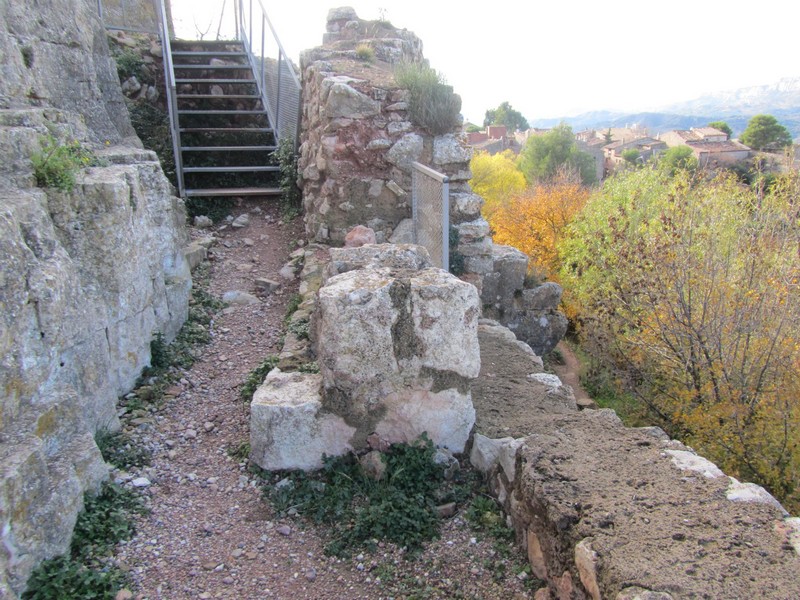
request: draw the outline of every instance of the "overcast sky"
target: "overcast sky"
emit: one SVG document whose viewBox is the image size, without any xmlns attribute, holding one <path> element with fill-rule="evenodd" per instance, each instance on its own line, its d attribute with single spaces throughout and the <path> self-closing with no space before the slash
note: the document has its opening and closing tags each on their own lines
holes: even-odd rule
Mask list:
<svg viewBox="0 0 800 600">
<path fill-rule="evenodd" d="M 288 54 L 296 58 L 301 50 L 321 44 L 329 7 L 351 5 L 362 19 L 377 19 L 381 11 L 397 27 L 410 29 L 422 39 L 424 55 L 462 97 L 464 117 L 481 124 L 485 110 L 507 100 L 528 119 L 568 116 L 591 110 L 644 110 L 698 97 L 704 93 L 777 82 L 782 77 L 800 77 L 800 2 L 796 0 L 605 0 L 549 0 L 460 2 L 407 0 L 354 1 L 341 3 L 317 0 L 262 1 Z M 172 0 L 178 13 L 181 2 L 189 2 L 196 15 L 218 14 L 223 0 Z"/>
</svg>

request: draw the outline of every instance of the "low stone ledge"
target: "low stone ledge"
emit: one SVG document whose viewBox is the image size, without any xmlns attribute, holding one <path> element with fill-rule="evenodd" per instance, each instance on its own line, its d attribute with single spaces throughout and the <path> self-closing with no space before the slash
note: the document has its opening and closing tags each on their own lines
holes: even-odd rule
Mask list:
<svg viewBox="0 0 800 600">
<path fill-rule="evenodd" d="M 473 466 L 487 475 L 491 491 L 504 508 L 527 555 L 533 573 L 549 586 L 537 592 L 536 599 L 670 600 L 680 598 L 800 598 L 800 518 L 789 517 L 777 501 L 761 487 L 728 477 L 715 465 L 655 427 L 627 428 L 610 409 L 579 411 L 561 395 L 568 388 L 525 358 L 511 332 L 497 323 L 482 318 L 479 325 L 482 367 L 479 379 L 472 386 L 477 415 L 470 457 Z"/>
</svg>

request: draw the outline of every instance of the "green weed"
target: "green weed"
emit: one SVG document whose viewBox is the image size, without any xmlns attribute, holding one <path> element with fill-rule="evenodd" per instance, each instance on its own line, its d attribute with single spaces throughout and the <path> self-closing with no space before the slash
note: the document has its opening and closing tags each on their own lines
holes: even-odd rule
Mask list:
<svg viewBox="0 0 800 600">
<path fill-rule="evenodd" d="M 130 49 L 125 49 L 111 52 L 116 62 L 117 68 L 117 72 L 120 82 L 123 82 L 131 77 L 136 77 L 138 80 L 143 82 L 149 78 L 142 55 Z"/>
<path fill-rule="evenodd" d="M 124 586 L 126 579 L 124 574 L 119 569 L 93 569 L 67 556 L 61 556 L 44 561 L 33 572 L 28 582 L 27 589 L 22 595 L 22 600 L 113 600 L 118 590 Z"/>
<path fill-rule="evenodd" d="M 297 185 L 298 175 L 297 165 L 298 157 L 293 140 L 287 137 L 280 140 L 275 154 L 280 168 L 280 176 L 279 185 L 282 191 L 281 200 L 282 213 L 285 220 L 290 220 L 302 213 L 302 193 Z"/>
<path fill-rule="evenodd" d="M 288 480 L 280 486 L 272 485 L 264 490 L 278 513 L 285 513 L 292 508 L 315 523 L 328 525 L 333 537 L 326 547 L 326 552 L 338 556 L 345 556 L 358 547 L 369 547 L 378 540 L 392 542 L 413 552 L 419 549 L 422 543 L 438 536 L 438 521 L 436 506 L 451 499 L 454 495 L 444 479 L 444 468 L 433 461 L 435 448 L 426 435 L 414 443 L 393 445 L 383 456 L 386 468 L 383 478 L 377 482 L 366 475 L 354 455 L 324 459 L 324 466 L 319 472 L 311 474 L 299 471 L 278 475 Z"/>
<path fill-rule="evenodd" d="M 279 360 L 277 355 L 270 355 L 249 373 L 240 391 L 240 396 L 244 402 L 250 402 L 256 390 L 263 382 L 269 372 L 277 366 Z"/>
<path fill-rule="evenodd" d="M 76 140 L 63 143 L 50 135 L 40 139 L 41 151 L 32 153 L 31 160 L 38 187 L 53 188 L 66 192 L 72 192 L 76 183 L 76 175 L 81 169 L 92 166 L 99 166 L 101 162 L 92 151 L 84 147 Z"/>
<path fill-rule="evenodd" d="M 112 432 L 108 431 L 99 431 L 95 437 L 96 443 L 105 461 L 106 462 L 120 469 L 127 470 L 133 467 L 140 467 L 149 465 L 151 460 L 151 455 L 149 451 L 135 444 L 133 440 L 128 435 L 121 431 Z"/>
<path fill-rule="evenodd" d="M 145 510 L 139 496 L 112 483 L 105 482 L 97 496 L 85 495 L 84 510 L 78 515 L 69 554 L 44 561 L 32 573 L 26 590 L 22 596 L 23 600 L 86 600 L 93 599 L 112 600 L 117 592 L 125 583 L 126 577 L 119 569 L 108 564 L 105 559 L 117 543 L 132 536 L 134 532 L 132 516 Z"/>
<path fill-rule="evenodd" d="M 375 60 L 375 52 L 373 48 L 367 44 L 359 44 L 355 50 L 356 58 L 359 60 L 370 63 Z"/>
<path fill-rule="evenodd" d="M 290 297 L 288 301 L 284 319 L 285 324 L 289 324 L 291 317 L 297 310 L 302 302 L 303 298 L 299 293 L 295 293 Z"/>
</svg>

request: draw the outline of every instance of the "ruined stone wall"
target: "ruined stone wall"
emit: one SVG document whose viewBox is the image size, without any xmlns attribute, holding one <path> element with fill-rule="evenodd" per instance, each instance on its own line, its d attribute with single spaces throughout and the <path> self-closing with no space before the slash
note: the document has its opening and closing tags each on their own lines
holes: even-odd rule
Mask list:
<svg viewBox="0 0 800 600">
<path fill-rule="evenodd" d="M 103 28 L 95 16 L 96 7 L 92 2 L 60 0 L 34 3 L 4 2 L 0 5 L 0 53 L 4 56 L 0 81 L 0 391 L 0 598 L 15 598 L 24 588 L 28 575 L 40 560 L 65 552 L 85 491 L 97 488 L 108 472 L 93 438 L 97 430 L 118 427 L 116 399 L 130 389 L 150 359 L 150 342 L 158 331 L 172 339 L 186 318 L 191 280 L 183 250 L 186 240 L 183 203 L 173 195 L 154 153 L 142 150 L 130 126 Z M 37 188 L 31 158 L 47 139 L 57 144 L 77 143 L 96 152 L 104 166 L 82 169 L 71 192 Z"/>
<path fill-rule="evenodd" d="M 397 85 L 393 71 L 400 60 L 423 62 L 421 41 L 409 31 L 395 29 L 389 23 L 361 21 L 352 9 L 330 10 L 323 46 L 306 52 L 302 57 L 303 107 L 299 167 L 301 174 L 307 236 L 315 241 L 340 245 L 351 228 L 361 224 L 375 230 L 376 242 L 412 243 L 411 165 L 415 160 L 449 176 L 450 196 L 449 213 L 458 241 L 451 249 L 451 264 L 455 256 L 462 265 L 459 276 L 477 287 L 485 314 L 506 323 L 539 354 L 550 351 L 566 331 L 567 319 L 556 310 L 561 296 L 545 307 L 533 307 L 521 296 L 529 258 L 516 249 L 493 244 L 489 224 L 481 215 L 483 199 L 472 192 L 469 182 L 472 176 L 469 166 L 472 152 L 459 128 L 442 135 L 434 135 L 414 122 L 408 110 L 409 91 Z M 360 60 L 356 48 L 370 47 L 374 60 Z"/>
</svg>

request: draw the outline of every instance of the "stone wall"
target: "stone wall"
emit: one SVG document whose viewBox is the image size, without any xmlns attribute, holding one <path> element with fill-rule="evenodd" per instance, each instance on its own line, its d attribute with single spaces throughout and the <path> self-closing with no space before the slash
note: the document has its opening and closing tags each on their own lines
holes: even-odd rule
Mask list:
<svg viewBox="0 0 800 600">
<path fill-rule="evenodd" d="M 626 428 L 612 410 L 578 410 L 571 392 L 555 375 L 540 373 L 532 364 L 519 361 L 519 341 L 500 335 L 501 327 L 480 325 L 481 360 L 505 381 L 496 387 L 494 377 L 483 381 L 484 372 L 472 390 L 478 416 L 470 457 L 473 464 L 487 476 L 493 493 L 504 508 L 519 544 L 526 550 L 533 574 L 547 586 L 536 593 L 536 600 L 556 599 L 667 600 L 681 598 L 766 598 L 783 599 L 800 597 L 800 519 L 790 517 L 764 489 L 726 476 L 721 470 L 657 428 Z M 494 415 L 512 414 L 522 405 L 526 410 L 507 423 Z"/>
<path fill-rule="evenodd" d="M 186 241 L 184 204 L 173 196 L 154 153 L 142 150 L 130 125 L 103 27 L 97 20 L 93 2 L 56 0 L 34 3 L 5 2 L 0 5 L 0 52 L 4 57 L 0 82 L 0 398 L 0 466 L 0 598 L 14 598 L 22 591 L 33 567 L 41 560 L 65 552 L 85 492 L 97 488 L 108 472 L 93 438 L 97 430 L 118 428 L 116 400 L 130 389 L 150 359 L 150 342 L 158 331 L 171 340 L 186 318 L 191 280 L 183 249 Z M 81 170 L 71 193 L 36 187 L 31 158 L 46 140 L 94 149 L 104 165 Z"/>
<path fill-rule="evenodd" d="M 469 162 L 473 153 L 459 129 L 438 136 L 415 124 L 408 110 L 409 91 L 399 87 L 394 78 L 394 69 L 400 60 L 423 62 L 421 41 L 411 32 L 396 29 L 386 22 L 360 20 L 351 8 L 330 10 L 323 46 L 302 54 L 303 107 L 299 167 L 308 237 L 314 241 L 341 245 L 350 229 L 361 224 L 374 230 L 377 242 L 411 243 L 411 162 L 418 161 L 450 177 L 450 219 L 459 241 L 451 251 L 463 264 L 462 279 L 476 285 L 484 308 L 490 316 L 508 324 L 540 354 L 550 351 L 566 331 L 566 318 L 557 311 L 557 304 L 532 312 L 518 300 L 524 286 L 528 260 L 521 251 L 493 244 L 488 222 L 481 216 L 482 198 L 471 191 Z M 371 47 L 375 59 L 370 61 L 359 59 L 356 47 Z"/>
</svg>

